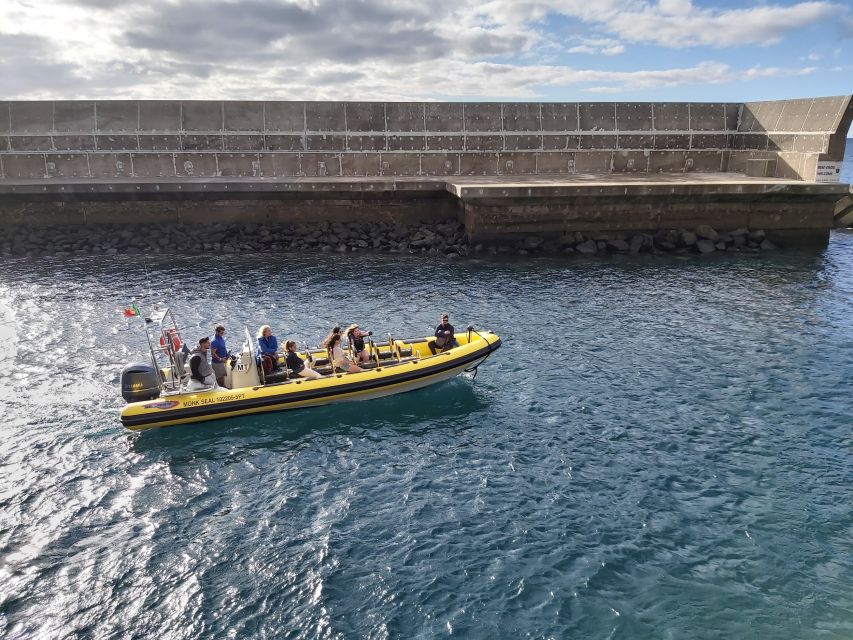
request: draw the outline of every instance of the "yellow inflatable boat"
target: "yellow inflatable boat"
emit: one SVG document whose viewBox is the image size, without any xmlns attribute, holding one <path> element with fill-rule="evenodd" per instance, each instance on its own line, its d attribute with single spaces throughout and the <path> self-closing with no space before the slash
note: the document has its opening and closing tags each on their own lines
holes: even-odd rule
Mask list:
<svg viewBox="0 0 853 640">
<path fill-rule="evenodd" d="M 191 391 L 187 387 L 188 378 L 184 360 L 185 354 L 174 318 L 168 309 L 160 309 L 145 320 L 152 364 L 129 364 L 122 372 L 122 394 L 129 402 L 121 412 L 121 423 L 132 431 L 206 421 L 250 414 L 318 406 L 338 402 L 371 399 L 421 388 L 451 378 L 465 371 L 474 371 L 502 342 L 492 331 L 479 331 L 472 328 L 454 335 L 458 346 L 433 354 L 429 344 L 434 338 L 395 339 L 389 335 L 387 340 L 380 342 L 367 341 L 370 362 L 361 365 L 363 372 L 345 373 L 333 366 L 324 350 L 303 351 L 299 354 L 323 377 L 315 379 L 295 377 L 285 367 L 276 377 L 264 376 L 248 332 L 242 352 L 231 361 L 224 386 Z"/>
</svg>

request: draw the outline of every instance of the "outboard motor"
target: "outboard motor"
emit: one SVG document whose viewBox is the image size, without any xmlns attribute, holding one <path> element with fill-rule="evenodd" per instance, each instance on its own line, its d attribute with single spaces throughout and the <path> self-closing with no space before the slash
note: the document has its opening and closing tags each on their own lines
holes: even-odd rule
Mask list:
<svg viewBox="0 0 853 640">
<path fill-rule="evenodd" d="M 150 365 L 141 363 L 135 363 L 125 366 L 121 373 L 121 386 L 123 398 L 128 402 L 135 402 L 156 399 L 161 393 L 161 378 L 159 372 Z"/>
</svg>

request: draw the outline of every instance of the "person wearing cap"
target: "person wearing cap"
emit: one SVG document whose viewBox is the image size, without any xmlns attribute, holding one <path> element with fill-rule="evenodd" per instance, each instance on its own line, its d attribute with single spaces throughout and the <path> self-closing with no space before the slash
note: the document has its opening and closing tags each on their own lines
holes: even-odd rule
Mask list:
<svg viewBox="0 0 853 640">
<path fill-rule="evenodd" d="M 439 324 L 435 331 L 435 340 L 429 342 L 428 346 L 434 356 L 437 352 L 437 350 L 444 351 L 454 347 L 458 347 L 459 345 L 455 338 L 455 332 L 454 328 L 449 322 L 449 317 L 446 313 L 441 315 Z"/>
<path fill-rule="evenodd" d="M 229 358 L 229 354 L 224 337 L 225 329 L 223 325 L 217 325 L 215 329 L 215 336 L 210 344 L 211 350 L 212 367 L 215 374 L 218 386 L 225 387 L 225 379 L 227 372 L 226 365 Z"/>
<path fill-rule="evenodd" d="M 210 337 L 204 337 L 199 340 L 198 345 L 191 353 L 189 358 L 190 378 L 187 388 L 190 390 L 198 390 L 210 387 L 217 387 L 217 382 L 213 369 L 208 361 L 207 354 L 210 347 Z"/>
<path fill-rule="evenodd" d="M 364 338 L 373 334 L 370 332 L 361 330 L 357 324 L 352 324 L 347 328 L 346 333 L 352 352 L 355 356 L 356 362 L 360 362 L 364 363 L 369 362 L 370 358 L 365 346 Z"/>
</svg>

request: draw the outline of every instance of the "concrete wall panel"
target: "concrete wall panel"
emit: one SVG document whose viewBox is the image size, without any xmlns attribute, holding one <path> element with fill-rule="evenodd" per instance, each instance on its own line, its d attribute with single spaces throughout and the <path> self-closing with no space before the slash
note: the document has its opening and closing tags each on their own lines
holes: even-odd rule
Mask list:
<svg viewBox="0 0 853 640">
<path fill-rule="evenodd" d="M 95 147 L 97 150 L 120 151 L 125 151 L 129 152 L 138 150 L 138 140 L 136 135 L 128 134 L 104 134 L 95 136 Z"/>
<path fill-rule="evenodd" d="M 6 134 L 10 132 L 10 107 L 9 102 L 4 101 L 0 101 L 0 134 Z"/>
<path fill-rule="evenodd" d="M 740 150 L 745 149 L 766 150 L 768 143 L 768 135 L 757 133 L 737 133 L 733 134 L 732 143 L 732 148 Z"/>
<path fill-rule="evenodd" d="M 575 168 L 577 173 L 609 173 L 612 169 L 612 152 L 588 151 L 590 152 L 577 152 L 575 156 Z"/>
<path fill-rule="evenodd" d="M 542 128 L 541 122 L 540 103 L 505 103 L 502 108 L 503 116 L 503 131 L 540 131 Z"/>
<path fill-rule="evenodd" d="M 9 144 L 11 151 L 49 151 L 53 149 L 53 142 L 51 136 L 37 136 L 13 135 L 9 137 Z"/>
<path fill-rule="evenodd" d="M 687 151 L 653 151 L 649 153 L 647 161 L 648 171 L 652 173 L 677 173 L 685 171 L 686 167 Z"/>
<path fill-rule="evenodd" d="M 45 163 L 47 176 L 54 178 L 68 178 L 89 177 L 89 168 L 87 156 L 84 154 L 50 154 L 45 157 L 46 161 Z"/>
<path fill-rule="evenodd" d="M 814 99 L 799 99 L 795 100 L 788 100 L 784 102 L 779 121 L 775 128 L 780 131 L 789 132 L 795 132 L 802 131 L 809 113 L 813 105 Z"/>
<path fill-rule="evenodd" d="M 580 135 L 580 149 L 593 150 L 612 150 L 616 148 L 617 142 L 617 135 Z"/>
<path fill-rule="evenodd" d="M 460 175 L 496 175 L 497 169 L 498 153 L 460 153 Z"/>
<path fill-rule="evenodd" d="M 7 179 L 42 179 L 46 176 L 45 159 L 45 154 L 21 154 L 11 153 L 3 156 L 3 164 L 4 174 Z"/>
<path fill-rule="evenodd" d="M 385 104 L 380 102 L 349 102 L 345 104 L 346 116 L 346 130 L 350 131 L 385 132 Z"/>
<path fill-rule="evenodd" d="M 845 106 L 845 101 L 849 99 L 849 96 L 835 96 L 837 97 L 819 98 L 814 99 L 812 108 L 807 121 L 804 126 L 804 131 L 833 131 Z"/>
<path fill-rule="evenodd" d="M 300 154 L 296 153 L 259 153 L 260 167 L 260 177 L 294 177 L 302 175 L 300 159 Z"/>
<path fill-rule="evenodd" d="M 615 115 L 616 107 L 614 103 L 579 103 L 579 123 L 581 131 L 616 131 L 616 120 Z"/>
<path fill-rule="evenodd" d="M 223 149 L 223 142 L 221 134 L 184 134 L 181 138 L 181 145 L 183 150 L 188 151 L 217 151 Z"/>
<path fill-rule="evenodd" d="M 425 138 L 427 151 L 460 151 L 464 149 L 465 145 L 465 137 L 461 135 L 440 136 L 430 135 Z"/>
<path fill-rule="evenodd" d="M 181 130 L 181 103 L 174 101 L 139 101 L 139 132 L 175 133 Z"/>
<path fill-rule="evenodd" d="M 685 150 L 690 148 L 690 134 L 666 134 L 656 133 L 654 137 L 653 148 L 657 150 Z"/>
<path fill-rule="evenodd" d="M 692 103 L 689 105 L 690 119 L 690 129 L 697 131 L 726 131 L 726 110 L 724 104 L 720 103 Z"/>
<path fill-rule="evenodd" d="M 725 116 L 725 126 L 727 130 L 734 131 L 738 129 L 741 110 L 741 105 L 736 103 L 727 103 L 723 105 Z"/>
<path fill-rule="evenodd" d="M 525 134 L 521 135 L 507 134 L 504 140 L 505 149 L 509 151 L 522 150 L 540 150 L 542 147 L 542 136 L 537 134 Z M 567 139 L 567 136 L 562 137 Z"/>
<path fill-rule="evenodd" d="M 95 103 L 96 123 L 97 132 L 114 133 L 135 133 L 139 127 L 139 102 L 120 100 L 118 101 L 100 101 Z"/>
<path fill-rule="evenodd" d="M 305 138 L 301 135 L 266 134 L 264 138 L 265 144 L 265 149 L 269 151 L 301 151 L 305 150 Z"/>
<path fill-rule="evenodd" d="M 792 151 L 806 153 L 823 153 L 829 145 L 828 134 L 804 134 L 796 135 L 793 144 Z"/>
<path fill-rule="evenodd" d="M 532 175 L 537 173 L 537 154 L 533 153 L 511 152 L 501 152 L 498 157 L 498 175 Z"/>
<path fill-rule="evenodd" d="M 103 177 L 126 178 L 132 176 L 132 165 L 130 153 L 93 153 L 88 155 L 89 166 L 90 174 L 94 177 Z"/>
<path fill-rule="evenodd" d="M 462 132 L 464 127 L 463 116 L 463 105 L 460 103 L 425 103 L 426 132 Z"/>
<path fill-rule="evenodd" d="M 226 134 L 222 136 L 222 148 L 229 151 L 259 151 L 264 150 L 265 146 L 264 136 L 261 134 Z"/>
<path fill-rule="evenodd" d="M 95 129 L 95 106 L 94 102 L 84 101 L 59 101 L 54 103 L 54 130 L 61 133 L 94 133 Z"/>
<path fill-rule="evenodd" d="M 183 131 L 218 132 L 223 130 L 223 103 L 218 101 L 186 101 L 181 103 L 181 118 Z"/>
<path fill-rule="evenodd" d="M 730 148 L 732 144 L 732 134 L 726 134 L 694 133 L 691 137 L 689 148 L 694 149 L 723 149 Z"/>
<path fill-rule="evenodd" d="M 655 103 L 652 105 L 654 120 L 654 128 L 658 131 L 687 131 L 690 127 L 690 117 L 688 104 L 682 103 Z"/>
<path fill-rule="evenodd" d="M 425 136 L 389 135 L 387 138 L 387 151 L 424 151 L 426 148 L 426 140 Z"/>
<path fill-rule="evenodd" d="M 60 151 L 90 151 L 96 149 L 94 135 L 53 135 L 53 148 Z"/>
<path fill-rule="evenodd" d="M 53 119 L 54 103 L 47 101 L 13 101 L 9 103 L 11 133 L 28 134 L 48 134 L 54 130 Z"/>
<path fill-rule="evenodd" d="M 305 138 L 300 135 L 268 134 L 264 136 L 264 148 L 268 151 L 305 151 Z"/>
<path fill-rule="evenodd" d="M 503 149 L 503 137 L 500 135 L 465 135 L 465 149 L 469 151 L 494 151 Z"/>
<path fill-rule="evenodd" d="M 342 151 L 346 149 L 346 136 L 342 134 L 321 134 L 319 133 L 306 136 L 306 146 L 309 151 Z"/>
<path fill-rule="evenodd" d="M 305 109 L 306 129 L 310 131 L 337 131 L 341 132 L 346 131 L 347 127 L 345 108 L 345 103 L 339 102 L 310 102 L 305 104 Z"/>
<path fill-rule="evenodd" d="M 550 153 L 548 152 L 538 153 L 537 162 L 537 169 L 539 174 L 550 175 L 565 175 L 575 173 L 575 153 L 567 152 L 556 152 Z"/>
<path fill-rule="evenodd" d="M 182 143 L 181 136 L 176 134 L 159 134 L 148 135 L 142 134 L 137 137 L 139 149 L 142 151 L 173 151 L 182 149 Z"/>
<path fill-rule="evenodd" d="M 264 103 L 260 102 L 236 101 L 226 101 L 223 103 L 224 125 L 224 131 L 241 132 L 254 132 L 259 133 L 264 131 Z"/>
<path fill-rule="evenodd" d="M 217 156 L 218 175 L 225 177 L 261 177 L 260 161 L 257 153 L 219 153 Z"/>
<path fill-rule="evenodd" d="M 329 177 L 340 176 L 341 172 L 341 165 L 340 154 L 332 153 L 312 153 L 308 152 L 300 154 L 300 167 L 302 175 L 310 177 Z"/>
<path fill-rule="evenodd" d="M 264 105 L 264 130 L 268 132 L 303 132 L 306 128 L 306 103 L 300 102 L 265 102 Z"/>
<path fill-rule="evenodd" d="M 382 153 L 380 159 L 381 175 L 386 176 L 416 176 L 420 174 L 420 154 L 412 153 Z"/>
<path fill-rule="evenodd" d="M 550 135 L 546 134 L 542 136 L 542 149 L 546 151 L 549 150 L 578 150 L 580 143 L 581 135 Z"/>
<path fill-rule="evenodd" d="M 649 131 L 653 129 L 652 103 L 616 103 L 616 126 L 619 131 Z"/>
<path fill-rule="evenodd" d="M 215 153 L 175 153 L 175 168 L 176 176 L 181 177 L 214 177 L 218 175 L 217 162 L 217 157 Z"/>
<path fill-rule="evenodd" d="M 380 172 L 381 166 L 379 153 L 345 153 L 341 155 L 342 176 L 377 176 Z"/>
<path fill-rule="evenodd" d="M 650 149 L 654 148 L 654 135 L 626 135 L 620 133 L 617 138 L 617 149 Z"/>
<path fill-rule="evenodd" d="M 546 103 L 541 105 L 542 121 L 542 130 L 554 132 L 571 131 L 578 131 L 578 103 Z"/>
<path fill-rule="evenodd" d="M 500 132 L 502 127 L 501 104 L 497 103 L 465 103 L 464 109 L 465 130 L 471 132 Z"/>
<path fill-rule="evenodd" d="M 724 171 L 724 161 L 722 152 L 718 151 L 692 151 L 687 153 L 684 166 L 685 171 L 706 172 L 719 172 Z"/>
<path fill-rule="evenodd" d="M 162 177 L 175 177 L 175 159 L 172 153 L 132 153 L 131 157 L 133 165 L 133 172 L 135 177 L 151 178 Z"/>
<path fill-rule="evenodd" d="M 648 168 L 648 157 L 647 152 L 641 151 L 627 151 L 621 150 L 613 153 L 612 161 L 613 171 L 618 172 L 646 172 Z"/>
<path fill-rule="evenodd" d="M 423 103 L 386 103 L 385 107 L 386 127 L 388 132 L 423 132 L 425 129 L 425 111 Z"/>
<path fill-rule="evenodd" d="M 766 149 L 774 151 L 793 151 L 796 139 L 798 136 L 794 133 L 783 133 L 771 132 L 765 137 L 764 144 L 766 145 Z M 741 134 L 735 134 L 736 137 L 743 135 Z M 742 134 L 746 136 L 750 134 Z"/>
<path fill-rule="evenodd" d="M 420 155 L 421 173 L 428 176 L 450 176 L 459 175 L 460 167 L 459 153 L 426 153 Z"/>
<path fill-rule="evenodd" d="M 347 135 L 346 148 L 350 151 L 385 151 L 387 146 L 385 135 Z"/>
</svg>

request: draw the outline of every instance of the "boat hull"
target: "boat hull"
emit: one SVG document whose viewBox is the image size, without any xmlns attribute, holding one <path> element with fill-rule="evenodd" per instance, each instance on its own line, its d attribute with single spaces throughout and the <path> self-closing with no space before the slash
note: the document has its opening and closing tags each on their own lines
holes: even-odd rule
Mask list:
<svg viewBox="0 0 853 640">
<path fill-rule="evenodd" d="M 130 430 L 143 430 L 183 424 L 190 424 L 246 415 L 313 407 L 342 402 L 369 400 L 422 388 L 449 379 L 478 364 L 500 345 L 500 339 L 493 333 L 479 333 L 468 342 L 465 334 L 456 334 L 463 344 L 443 353 L 421 357 L 423 353 L 429 354 L 425 341 L 410 343 L 414 357 L 401 363 L 392 363 L 362 372 L 349 374 L 339 373 L 314 380 L 298 379 L 276 384 L 227 390 L 221 389 L 204 392 L 176 394 L 127 405 L 121 413 L 121 422 Z"/>
</svg>

